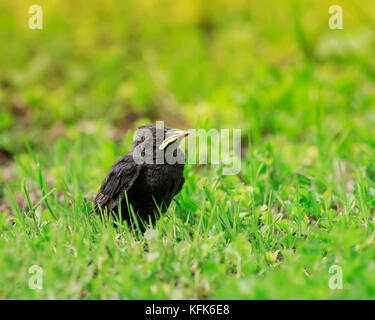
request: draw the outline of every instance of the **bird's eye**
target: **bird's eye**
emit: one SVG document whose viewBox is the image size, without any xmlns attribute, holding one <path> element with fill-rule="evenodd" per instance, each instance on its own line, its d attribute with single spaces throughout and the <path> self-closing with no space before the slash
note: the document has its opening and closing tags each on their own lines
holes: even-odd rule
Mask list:
<svg viewBox="0 0 375 320">
<path fill-rule="evenodd" d="M 145 137 L 143 135 L 141 138 L 141 142 L 144 142 L 145 141 Z"/>
</svg>

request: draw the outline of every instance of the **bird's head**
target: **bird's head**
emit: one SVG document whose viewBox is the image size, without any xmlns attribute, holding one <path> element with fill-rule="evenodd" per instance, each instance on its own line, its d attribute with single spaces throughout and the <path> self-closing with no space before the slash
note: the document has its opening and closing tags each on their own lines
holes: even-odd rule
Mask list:
<svg viewBox="0 0 375 320">
<path fill-rule="evenodd" d="M 152 124 L 148 124 L 138 128 L 134 136 L 132 146 L 133 151 L 137 149 L 138 151 L 146 153 L 148 152 L 152 152 L 154 156 L 158 153 L 163 153 L 170 152 L 176 150 L 181 142 L 185 137 L 189 135 L 189 132 L 181 130 L 158 126 Z"/>
</svg>

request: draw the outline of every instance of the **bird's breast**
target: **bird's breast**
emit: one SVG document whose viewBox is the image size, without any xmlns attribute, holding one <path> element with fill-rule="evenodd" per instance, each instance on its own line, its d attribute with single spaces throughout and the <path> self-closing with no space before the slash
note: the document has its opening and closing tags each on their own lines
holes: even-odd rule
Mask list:
<svg viewBox="0 0 375 320">
<path fill-rule="evenodd" d="M 144 173 L 144 182 L 147 186 L 147 188 L 151 194 L 156 195 L 164 195 L 173 194 L 176 189 L 180 183 L 183 176 L 183 165 L 170 165 L 165 164 L 161 165 L 151 165 L 146 167 Z"/>
</svg>

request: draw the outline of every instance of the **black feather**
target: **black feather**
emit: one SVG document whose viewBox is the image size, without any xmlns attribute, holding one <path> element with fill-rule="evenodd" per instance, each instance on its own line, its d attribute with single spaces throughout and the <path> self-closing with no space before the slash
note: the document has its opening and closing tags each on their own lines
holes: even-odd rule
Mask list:
<svg viewBox="0 0 375 320">
<path fill-rule="evenodd" d="M 184 163 L 168 164 L 169 163 L 159 164 L 138 164 L 134 161 L 133 154 L 134 148 L 144 142 L 144 138 L 139 138 L 138 142 L 135 137 L 131 151 L 116 161 L 105 178 L 97 195 L 94 201 L 95 212 L 106 211 L 117 214 L 119 213 L 119 203 L 121 206 L 121 213 L 122 219 L 131 222 L 132 220 L 132 215 L 129 211 L 129 205 L 132 207 L 137 216 L 141 218 L 143 222 L 148 222 L 150 218 L 155 221 L 156 212 L 159 207 L 163 213 L 167 210 L 174 196 L 181 190 L 185 180 L 183 176 Z M 149 126 L 152 130 L 153 137 L 155 137 L 156 129 L 154 126 Z M 177 149 L 180 159 L 184 159 L 182 151 Z M 154 145 L 154 151 L 158 149 L 158 145 Z M 172 129 L 166 128 L 161 128 L 166 131 Z M 127 197 L 128 202 L 126 201 L 125 192 Z"/>
</svg>

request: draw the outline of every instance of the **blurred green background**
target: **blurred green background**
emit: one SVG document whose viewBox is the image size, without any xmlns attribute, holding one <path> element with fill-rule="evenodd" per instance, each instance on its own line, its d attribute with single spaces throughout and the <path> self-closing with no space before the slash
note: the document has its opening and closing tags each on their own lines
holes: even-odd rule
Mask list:
<svg viewBox="0 0 375 320">
<path fill-rule="evenodd" d="M 66 1 L 40 0 L 44 15 L 44 30 L 32 30 L 28 29 L 28 8 L 34 1 L 1 1 L 0 8 L 1 63 L 0 86 L 0 147 L 3 153 L 16 154 L 24 149 L 24 140 L 28 140 L 32 146 L 42 146 L 75 131 L 94 131 L 104 126 L 116 140 L 140 118 L 164 120 L 170 126 L 191 127 L 199 126 L 241 128 L 245 137 L 249 131 L 256 140 L 268 135 L 283 134 L 293 141 L 319 138 L 319 132 L 329 132 L 326 136 L 331 137 L 344 129 L 350 141 L 375 143 L 373 120 L 375 63 L 373 59 L 375 43 L 374 33 L 375 3 L 371 1 L 335 1 L 343 6 L 344 30 L 329 30 L 328 25 L 330 1 L 248 1 L 242 0 L 194 1 Z M 359 152 L 358 148 L 341 150 L 349 153 Z"/>
<path fill-rule="evenodd" d="M 80 287 L 75 286 L 86 274 L 88 261 L 83 261 L 74 286 L 67 282 L 72 273 L 69 260 L 64 271 L 51 257 L 53 232 L 46 229 L 30 245 L 29 251 L 40 253 L 21 256 L 29 244 L 27 239 L 12 241 L 12 236 L 0 238 L 0 268 L 4 273 L 2 288 L 8 288 L 14 279 L 23 279 L 28 266 L 41 260 L 46 245 L 44 266 L 64 284 L 49 282 L 56 288 L 41 295 L 28 291 L 31 297 L 108 298 L 116 294 L 119 298 L 227 297 L 254 298 L 327 298 L 326 260 L 345 264 L 346 282 L 351 284 L 351 289 L 334 297 L 354 298 L 374 297 L 373 264 L 371 259 L 375 254 L 370 245 L 374 238 L 373 215 L 375 204 L 375 4 L 374 0 L 344 1 L 310 1 L 182 0 L 102 1 L 22 0 L 12 1 L 0 0 L 0 227 L 7 227 L 5 218 L 12 209 L 5 197 L 4 186 L 11 185 L 17 203 L 24 208 L 28 206 L 20 186 L 26 178 L 33 203 L 42 198 L 37 181 L 37 161 L 41 162 L 49 188 L 56 187 L 53 203 L 66 217 L 79 206 L 77 197 L 91 199 L 114 160 L 129 151 L 132 130 L 142 123 L 164 120 L 167 126 L 183 128 L 242 128 L 243 165 L 240 178 L 244 184 L 235 177 L 217 178 L 212 170 L 196 171 L 188 166 L 187 181 L 175 214 L 182 219 L 190 213 L 196 228 L 208 190 L 216 178 L 221 181 L 220 189 L 207 196 L 217 200 L 225 216 L 232 217 L 232 208 L 243 221 L 238 230 L 227 227 L 224 238 L 217 230 L 215 242 L 210 242 L 208 228 L 202 237 L 213 249 L 202 256 L 193 249 L 182 267 L 172 275 L 173 256 L 167 269 L 148 259 L 141 248 L 132 256 L 133 262 L 151 270 L 154 278 L 138 281 L 132 269 L 119 269 L 125 285 L 117 289 L 118 279 L 111 274 L 112 266 Z M 334 3 L 343 7 L 344 30 L 330 30 L 328 9 Z M 43 7 L 43 30 L 30 30 L 28 9 L 33 3 Z M 212 286 L 190 279 L 181 280 L 196 260 L 204 256 L 201 278 Z M 250 203 L 265 240 L 253 235 L 247 212 Z M 243 259 L 242 273 L 231 274 L 237 259 L 230 256 L 233 248 Z M 22 289 L 12 287 L 0 297 L 25 298 Z M 291 214 L 278 225 L 280 235 L 272 232 L 278 212 Z M 81 248 L 86 255 L 106 254 L 105 244 L 99 248 Z M 277 271 L 279 249 L 285 257 L 286 268 Z M 63 240 L 86 244 L 78 234 Z M 293 255 L 296 241 L 300 241 L 298 253 L 304 257 L 299 260 Z M 227 265 L 223 268 L 211 254 L 226 260 Z M 149 292 L 151 284 L 160 285 L 161 291 Z M 51 224 L 63 235 L 66 228 Z M 185 243 L 175 239 L 183 253 Z M 173 275 L 180 287 L 174 291 Z M 17 243 L 14 253 L 8 243 Z M 16 230 L 14 240 L 24 234 Z M 129 258 L 118 252 L 120 261 Z M 101 290 L 103 283 L 108 283 L 108 290 Z M 260 254 L 255 261 L 249 253 Z M 100 266 L 102 257 L 94 256 Z M 359 252 L 367 250 L 367 258 Z M 265 273 L 264 283 L 258 279 Z M 256 220 L 251 227 L 259 228 Z M 139 284 L 139 291 L 132 290 Z"/>
</svg>

